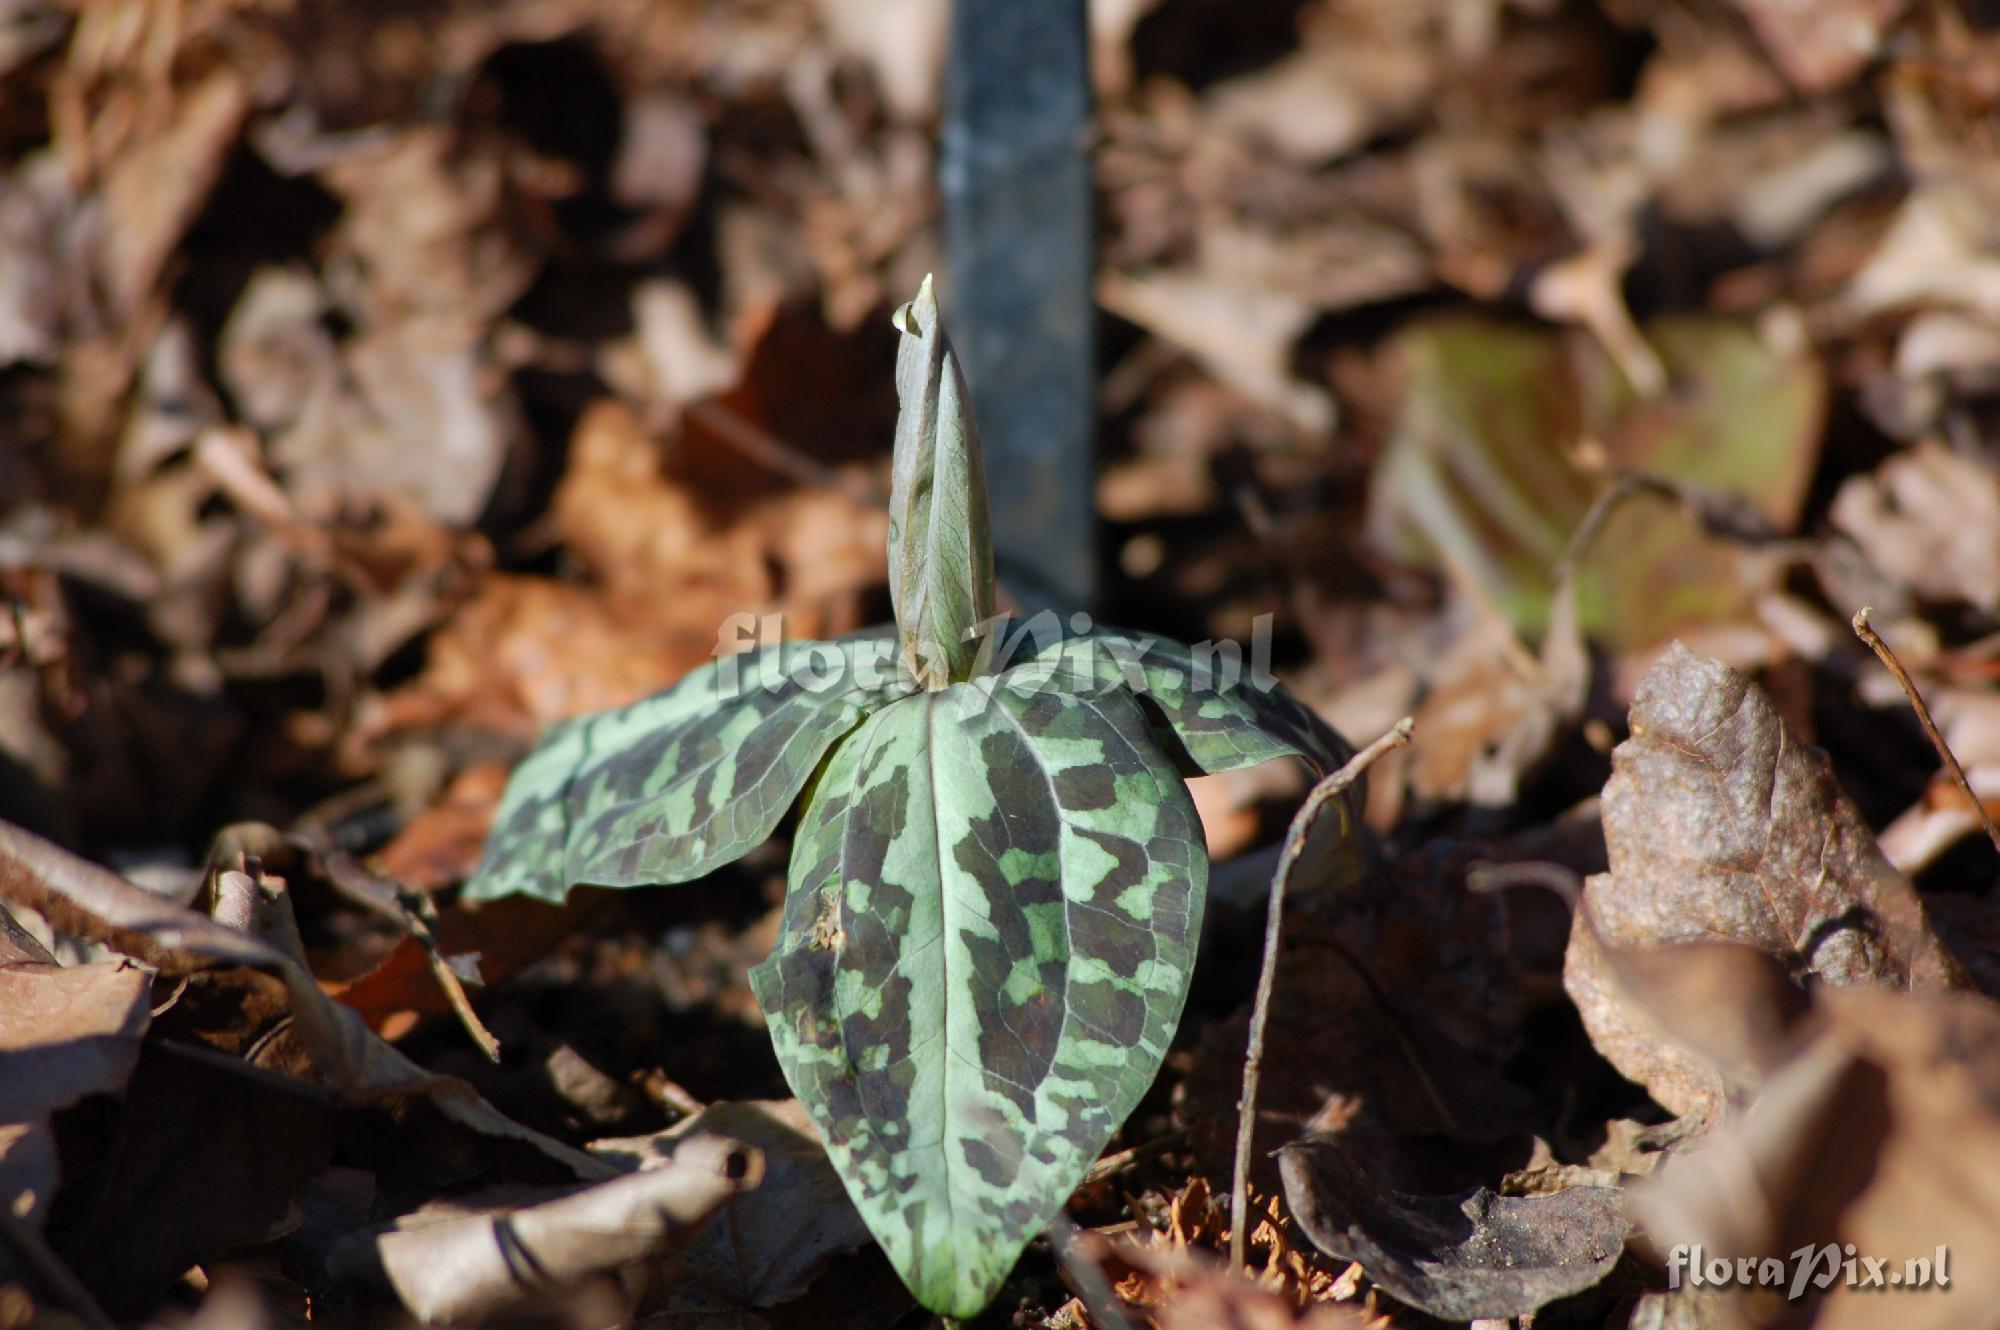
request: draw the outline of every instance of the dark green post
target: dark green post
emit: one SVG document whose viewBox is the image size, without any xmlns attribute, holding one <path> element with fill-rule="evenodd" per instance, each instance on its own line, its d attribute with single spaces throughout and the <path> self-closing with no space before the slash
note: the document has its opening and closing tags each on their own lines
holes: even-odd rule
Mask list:
<svg viewBox="0 0 2000 1330">
<path fill-rule="evenodd" d="M 1094 477 L 1092 182 L 1089 154 L 1091 98 L 1086 0 L 954 0 L 941 171 L 954 338 L 972 393 L 985 452 L 996 569 L 1001 585 L 1027 610 L 1092 608 L 1097 588 Z"/>
</svg>

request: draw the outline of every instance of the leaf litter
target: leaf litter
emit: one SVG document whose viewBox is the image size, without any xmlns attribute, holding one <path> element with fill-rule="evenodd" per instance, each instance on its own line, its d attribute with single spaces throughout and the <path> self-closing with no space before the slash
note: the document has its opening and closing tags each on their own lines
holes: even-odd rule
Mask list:
<svg viewBox="0 0 2000 1330">
<path fill-rule="evenodd" d="M 1991 1324 L 2000 1241 L 1990 1059 L 2000 947 L 1993 858 L 1970 800 L 2000 808 L 1995 252 L 1991 16 L 1952 0 L 1674 4 L 1338 0 L 1229 6 L 1095 4 L 1104 619 L 1185 641 L 1270 633 L 1277 674 L 1356 740 L 1416 715 L 1415 741 L 1373 772 L 1359 852 L 1301 860 L 1290 882 L 1253 1129 L 1245 1269 L 1231 1270 L 1228 1189 L 1266 886 L 1303 779 L 1272 767 L 1196 789 L 1216 871 L 1187 1013 L 1164 1070 L 1067 1206 L 1077 1241 L 1032 1244 L 982 1325 L 1421 1326 L 1514 1316 L 1541 1326 Z M 788 638 L 833 637 L 885 621 L 893 304 L 946 262 L 935 221 L 941 31 L 934 12 L 824 3 L 372 6 L 20 5 L 0 46 L 0 976 L 0 1319 L 371 1324 L 414 1314 L 482 1324 L 926 1325 L 870 1243 L 772 1056 L 747 976 L 778 937 L 784 857 L 772 848 L 683 888 L 548 904 L 462 900 L 511 767 L 546 726 L 653 694 L 710 660 L 728 615 L 782 616 Z M 1669 1290 L 1674 1248 L 1757 1259 L 1830 1243 L 1894 1268 L 1949 1249 L 1949 1289 Z M 1897 684 L 1846 631 L 1863 604 L 1912 672 L 1972 793 L 1942 772 Z M 502 1047 L 490 1063 L 455 1017 L 445 971 Z M 548 1275 L 523 1284 L 495 1235 L 518 1234 Z M 683 1156 L 704 1139 L 741 1165 L 733 1178 Z"/>
</svg>

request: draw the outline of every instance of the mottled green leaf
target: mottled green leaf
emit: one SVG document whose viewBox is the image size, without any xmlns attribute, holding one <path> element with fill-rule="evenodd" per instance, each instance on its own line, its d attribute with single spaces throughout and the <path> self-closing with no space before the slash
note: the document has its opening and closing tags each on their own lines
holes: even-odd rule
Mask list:
<svg viewBox="0 0 2000 1330">
<path fill-rule="evenodd" d="M 893 637 L 881 632 L 833 642 L 787 642 L 704 666 L 670 689 L 623 708 L 574 719 L 552 729 L 510 777 L 481 865 L 465 890 L 471 900 L 519 893 L 559 902 L 574 884 L 618 887 L 688 881 L 735 859 L 768 838 L 830 745 L 871 710 L 915 687 L 895 655 Z"/>
<path fill-rule="evenodd" d="M 895 324 L 905 336 L 899 349 L 896 375 L 900 406 L 893 456 L 889 546 L 890 591 L 905 657 L 924 686 L 934 689 L 969 678 L 978 647 L 969 634 L 993 615 L 993 576 L 985 481 L 979 438 L 957 357 L 942 327 L 930 277 L 926 278 L 916 298 L 896 311 Z"/>
<path fill-rule="evenodd" d="M 1193 961 L 1207 872 L 1200 827 L 1186 790 L 1134 700 L 1119 689 L 1084 698 L 1029 686 L 1012 673 L 901 700 L 877 712 L 834 750 L 800 823 L 780 944 L 751 977 L 787 1077 L 820 1126 L 852 1198 L 905 1281 L 928 1308 L 959 1317 L 979 1311 L 1154 1079 L 1180 1016 Z"/>
<path fill-rule="evenodd" d="M 1193 646 L 1108 626 L 1077 630 L 1048 615 L 998 625 L 989 640 L 998 665 L 1014 670 L 1048 670 L 1057 687 L 1082 694 L 1123 687 L 1138 696 L 1162 729 L 1161 743 L 1185 775 L 1213 774 L 1286 757 L 1300 757 L 1321 777 L 1334 771 L 1353 755 L 1352 747 L 1233 641 Z"/>
</svg>

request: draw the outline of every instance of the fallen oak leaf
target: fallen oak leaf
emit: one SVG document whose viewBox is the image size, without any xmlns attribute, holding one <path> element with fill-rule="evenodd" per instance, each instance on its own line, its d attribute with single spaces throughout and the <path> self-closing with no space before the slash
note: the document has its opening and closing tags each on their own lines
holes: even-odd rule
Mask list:
<svg viewBox="0 0 2000 1330">
<path fill-rule="evenodd" d="M 1565 984 L 1594 1043 L 1612 1064 L 1675 1114 L 1710 1116 L 1728 1095 L 1716 1067 L 1669 1035 L 1618 981 L 1604 952 L 1700 941 L 1742 942 L 1781 960 L 1795 980 L 1809 975 L 1828 984 L 1936 990 L 1964 986 L 1963 972 L 1927 924 L 1916 890 L 1883 858 L 1865 822 L 1840 790 L 1824 754 L 1791 738 L 1770 699 L 1746 676 L 1674 643 L 1646 675 L 1631 708 L 1631 737 L 1616 750 L 1602 808 L 1610 871 L 1587 880 L 1565 961 Z"/>
</svg>

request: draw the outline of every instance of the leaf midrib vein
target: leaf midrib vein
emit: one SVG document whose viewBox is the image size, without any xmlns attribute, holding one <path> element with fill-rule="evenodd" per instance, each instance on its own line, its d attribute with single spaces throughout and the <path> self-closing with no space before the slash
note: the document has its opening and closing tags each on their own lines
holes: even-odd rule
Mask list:
<svg viewBox="0 0 2000 1330">
<path fill-rule="evenodd" d="M 940 1078 L 939 1145 L 943 1158 L 948 1232 L 958 1233 L 955 1175 L 949 1111 L 952 1100 L 952 1068 L 954 1061 L 966 1061 L 963 1051 L 951 1047 L 950 1018 L 952 996 L 949 911 L 953 894 L 946 889 L 944 874 L 944 844 L 935 742 L 936 703 L 940 693 L 934 691 L 924 694 L 925 714 L 924 756 L 929 768 L 929 801 L 932 817 L 935 878 L 939 895 L 942 993 L 940 1037 L 947 1054 Z"/>
</svg>

